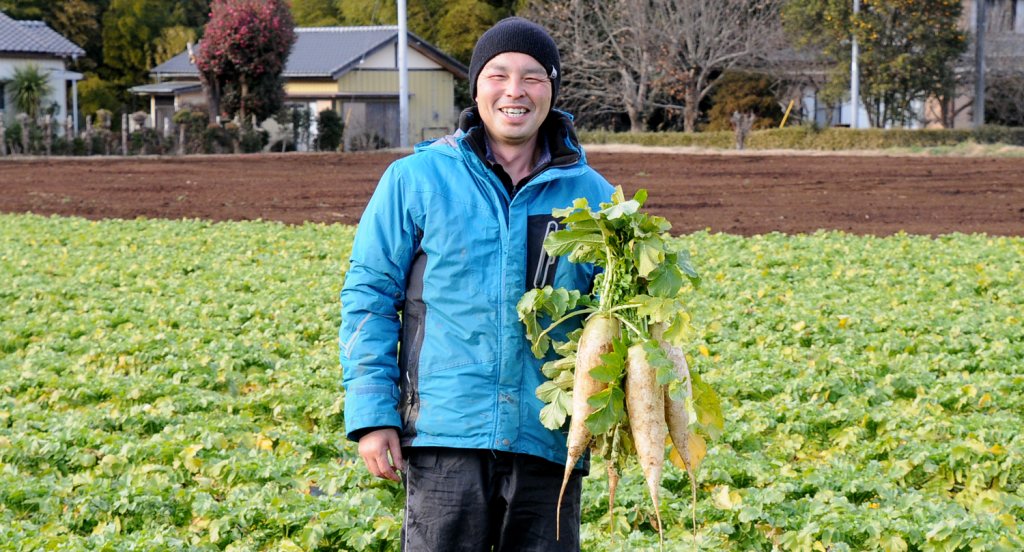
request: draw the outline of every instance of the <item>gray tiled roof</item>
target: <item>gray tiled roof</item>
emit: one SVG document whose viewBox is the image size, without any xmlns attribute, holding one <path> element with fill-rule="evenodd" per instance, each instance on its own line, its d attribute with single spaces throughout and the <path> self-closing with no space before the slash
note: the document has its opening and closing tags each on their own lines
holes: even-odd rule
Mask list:
<svg viewBox="0 0 1024 552">
<path fill-rule="evenodd" d="M 141 85 L 129 88 L 129 91 L 136 94 L 169 94 L 193 91 L 201 89 L 201 85 L 197 82 L 193 81 L 184 82 L 174 81 L 153 84 Z"/>
<path fill-rule="evenodd" d="M 372 27 L 319 27 L 295 29 L 297 38 L 285 66 L 282 76 L 287 78 L 304 77 L 319 77 L 335 79 L 358 63 L 364 57 L 396 40 L 398 32 L 397 26 L 376 26 Z M 150 70 L 151 75 L 159 77 L 188 76 L 199 76 L 196 67 L 188 61 L 188 53 L 184 52 Z M 410 44 L 417 43 L 444 60 L 447 64 L 464 75 L 466 70 L 462 64 L 439 51 L 414 35 L 410 35 Z"/>
<path fill-rule="evenodd" d="M 43 21 L 21 21 L 15 20 L 0 12 L 0 52 L 43 54 L 47 54 L 64 57 L 83 56 L 85 51 L 49 27 Z"/>
</svg>

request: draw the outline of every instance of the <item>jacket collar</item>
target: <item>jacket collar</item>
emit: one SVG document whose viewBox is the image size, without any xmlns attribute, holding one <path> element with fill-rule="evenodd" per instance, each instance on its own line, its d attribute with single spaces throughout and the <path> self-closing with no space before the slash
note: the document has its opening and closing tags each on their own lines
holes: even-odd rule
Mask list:
<svg viewBox="0 0 1024 552">
<path fill-rule="evenodd" d="M 581 162 L 585 163 L 585 157 L 574 128 L 572 115 L 562 111 L 552 109 L 538 131 L 543 135 L 541 139 L 546 141 L 551 159 L 547 166 L 552 167 L 566 167 Z M 477 108 L 473 106 L 462 111 L 459 118 L 459 128 L 456 135 L 465 135 L 465 141 L 478 156 L 482 160 L 486 162 L 488 150 L 483 126 Z"/>
</svg>

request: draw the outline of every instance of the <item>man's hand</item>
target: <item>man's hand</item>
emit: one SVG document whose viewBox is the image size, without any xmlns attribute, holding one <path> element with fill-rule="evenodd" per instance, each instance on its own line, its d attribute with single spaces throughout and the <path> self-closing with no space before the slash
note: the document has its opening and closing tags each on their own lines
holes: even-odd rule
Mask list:
<svg viewBox="0 0 1024 552">
<path fill-rule="evenodd" d="M 394 428 L 384 428 L 366 434 L 358 441 L 358 451 L 371 474 L 377 477 L 388 479 L 395 481 L 402 481 L 396 472 L 404 469 L 398 434 Z"/>
</svg>

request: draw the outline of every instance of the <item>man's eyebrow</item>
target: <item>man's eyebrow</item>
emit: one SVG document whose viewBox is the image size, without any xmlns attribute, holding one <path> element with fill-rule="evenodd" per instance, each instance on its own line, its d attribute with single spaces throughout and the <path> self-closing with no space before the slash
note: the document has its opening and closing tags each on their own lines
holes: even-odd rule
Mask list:
<svg viewBox="0 0 1024 552">
<path fill-rule="evenodd" d="M 537 67 L 532 67 L 524 70 L 523 73 L 525 75 L 540 75 L 547 76 L 547 72 L 543 68 Z M 508 66 L 502 65 L 492 65 L 487 67 L 486 66 L 487 71 L 495 71 L 505 73 L 511 72 L 511 70 Z"/>
</svg>

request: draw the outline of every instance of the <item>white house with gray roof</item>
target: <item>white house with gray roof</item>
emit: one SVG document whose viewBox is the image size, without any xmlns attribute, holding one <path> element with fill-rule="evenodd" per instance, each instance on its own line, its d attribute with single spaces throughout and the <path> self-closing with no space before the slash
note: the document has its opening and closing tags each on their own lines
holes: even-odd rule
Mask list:
<svg viewBox="0 0 1024 552">
<path fill-rule="evenodd" d="M 285 82 L 285 101 L 287 105 L 307 107 L 315 114 L 325 109 L 336 109 L 345 123 L 345 144 L 375 135 L 396 146 L 399 141 L 398 26 L 372 26 L 367 27 L 331 27 L 295 28 L 297 39 L 291 50 L 282 75 Z M 439 136 L 452 131 L 457 121 L 458 111 L 455 102 L 455 78 L 467 79 L 466 66 L 410 32 L 408 39 L 410 137 L 415 141 Z M 199 73 L 186 51 L 149 71 L 155 83 L 131 88 L 132 93 L 150 97 L 152 119 L 159 126 L 163 120 L 188 103 L 199 105 L 205 102 L 199 82 Z"/>
<path fill-rule="evenodd" d="M 16 70 L 34 66 L 49 74 L 49 82 L 52 93 L 44 102 L 44 109 L 55 103 L 59 106 L 57 116 L 61 121 L 68 113 L 68 83 L 71 82 L 71 112 L 77 125 L 77 81 L 83 77 L 80 73 L 68 71 L 65 65 L 69 59 L 74 60 L 86 54 L 84 50 L 40 21 L 15 20 L 0 11 L 0 108 L 6 125 L 13 124 L 16 114 L 8 84 L 12 79 Z"/>
</svg>

